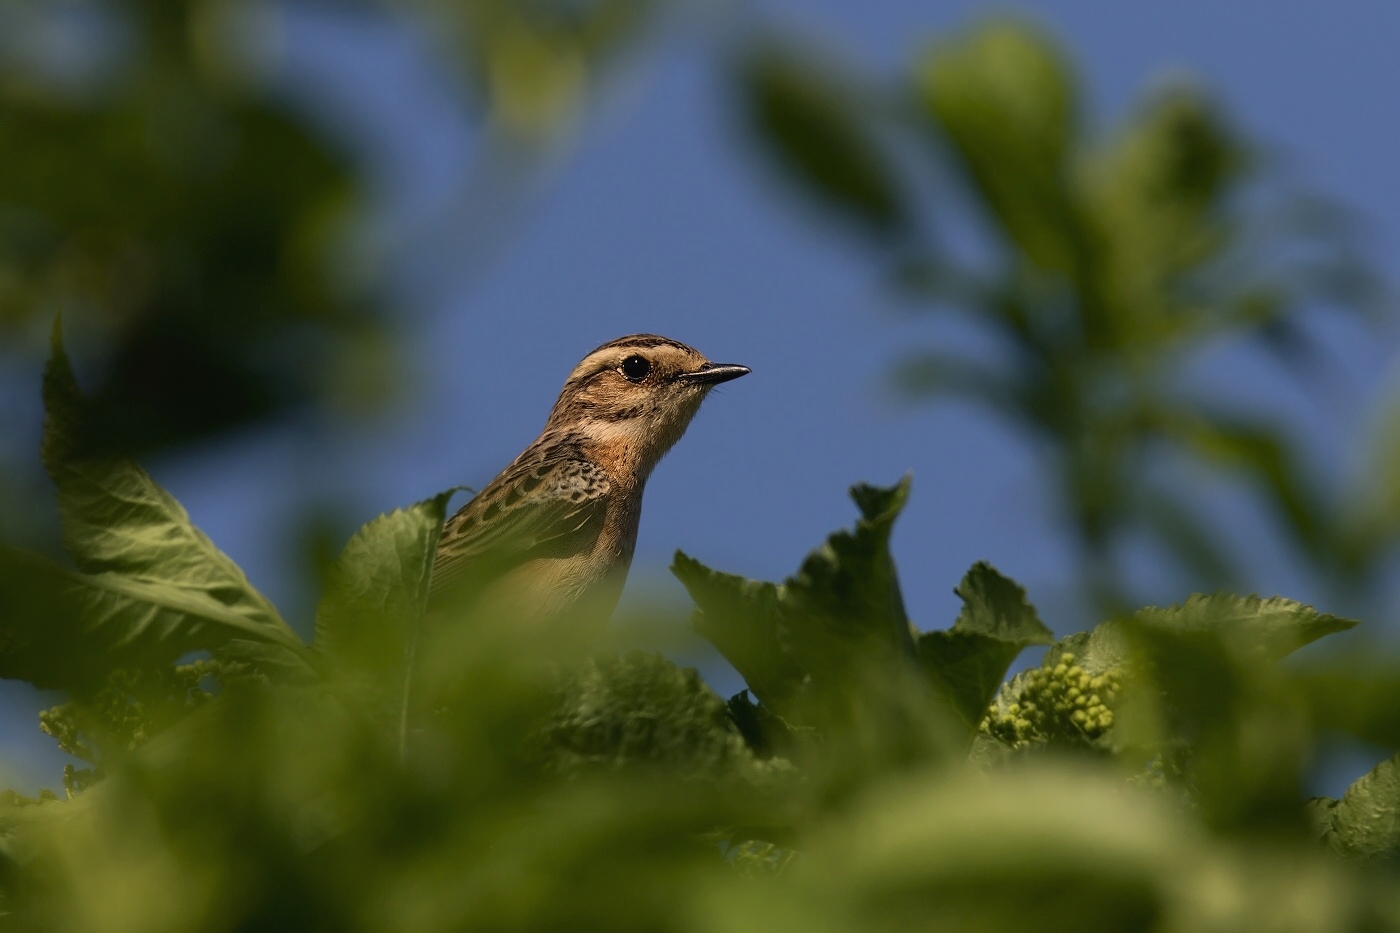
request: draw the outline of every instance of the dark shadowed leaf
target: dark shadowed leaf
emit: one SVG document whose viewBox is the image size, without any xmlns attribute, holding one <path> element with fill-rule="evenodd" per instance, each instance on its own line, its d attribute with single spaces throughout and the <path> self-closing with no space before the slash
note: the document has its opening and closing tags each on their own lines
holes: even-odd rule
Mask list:
<svg viewBox="0 0 1400 933">
<path fill-rule="evenodd" d="M 1039 619 L 1034 607 L 1027 602 L 1024 589 L 983 561 L 971 568 L 955 591 L 965 604 L 951 630 L 926 632 L 918 640 L 919 660 L 929 675 L 949 699 L 961 720 L 971 729 L 976 729 L 1014 658 L 1028 645 L 1049 644 L 1054 637 Z"/>
<path fill-rule="evenodd" d="M 0 546 L 0 677 L 24 680 L 42 688 L 66 687 L 95 676 L 92 652 L 83 649 L 97 642 L 84 640 L 82 615 L 84 603 L 69 574 L 61 567 L 35 554 Z"/>
<path fill-rule="evenodd" d="M 853 530 L 833 532 L 825 544 L 808 555 L 798 572 L 782 586 L 781 597 L 784 644 L 803 668 L 814 675 L 849 667 L 854 656 L 875 652 L 888 657 L 914 657 L 913 631 L 906 614 L 889 543 L 893 524 L 907 500 L 911 482 L 907 476 L 893 487 L 878 487 L 862 484 L 852 487 L 851 495 L 862 513 Z"/>
<path fill-rule="evenodd" d="M 387 716 L 403 737 L 412 684 L 415 658 L 423 633 L 431 571 L 448 499 L 457 490 L 451 489 L 415 505 L 376 517 L 354 534 L 327 574 L 327 589 L 317 609 L 315 645 L 330 662 L 351 679 L 351 684 Z"/>
<path fill-rule="evenodd" d="M 1300 645 L 1337 627 L 1309 621 L 1318 614 L 1292 601 L 1198 596 L 1171 610 L 1146 609 L 1121 624 L 1131 653 L 1119 739 L 1157 754 L 1159 761 L 1168 762 L 1191 792 L 1203 818 L 1216 827 L 1233 830 L 1296 831 L 1302 827 L 1304 771 L 1311 743 L 1307 711 L 1274 662 Z"/>
<path fill-rule="evenodd" d="M 1315 728 L 1345 733 L 1379 746 L 1400 747 L 1400 662 L 1392 648 L 1373 645 L 1330 659 L 1324 664 L 1311 664 L 1304 668 L 1287 672 L 1291 685 L 1307 705 Z"/>
<path fill-rule="evenodd" d="M 779 643 L 779 617 L 782 586 L 713 571 L 677 550 L 671 569 L 689 592 L 697 607 L 693 620 L 695 630 L 714 645 L 742 676 L 755 696 L 764 704 L 779 707 L 800 687 L 804 674 Z"/>
<path fill-rule="evenodd" d="M 849 219 L 876 233 L 889 234 L 905 225 L 903 201 L 893 166 L 882 151 L 857 95 L 830 75 L 832 71 L 788 50 L 764 48 L 752 54 L 742 70 L 742 93 L 751 126 L 780 162 L 811 194 Z"/>
</svg>

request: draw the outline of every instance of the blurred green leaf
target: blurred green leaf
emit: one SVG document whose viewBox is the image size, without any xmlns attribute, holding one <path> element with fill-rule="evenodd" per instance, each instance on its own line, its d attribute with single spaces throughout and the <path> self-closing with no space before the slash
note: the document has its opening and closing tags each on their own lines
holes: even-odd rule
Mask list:
<svg viewBox="0 0 1400 933">
<path fill-rule="evenodd" d="M 401 743 L 406 741 L 416 660 L 423 634 L 430 576 L 448 501 L 456 488 L 408 507 L 378 517 L 357 530 L 327 573 L 326 590 L 317 608 L 315 645 L 341 674 L 350 677 L 353 691 L 379 708 Z"/>
<path fill-rule="evenodd" d="M 848 84 L 833 80 L 826 69 L 808 56 L 776 46 L 763 46 L 751 52 L 740 67 L 742 103 L 753 131 L 786 170 L 816 198 L 846 218 L 879 235 L 895 234 L 907 224 L 905 201 L 893 163 L 883 151 L 864 105 Z"/>
<path fill-rule="evenodd" d="M 1199 411 L 1193 414 L 1180 414 L 1160 419 L 1156 426 L 1205 461 L 1240 471 L 1252 479 L 1301 545 L 1317 559 L 1326 559 L 1334 534 L 1317 491 L 1309 480 L 1297 449 L 1281 430 L 1247 418 L 1230 417 L 1214 412 Z"/>
<path fill-rule="evenodd" d="M 1049 644 L 1054 638 L 1025 597 L 1024 589 L 982 561 L 971 568 L 955 591 L 965 603 L 951 630 L 925 632 L 918 640 L 919 661 L 949 699 L 961 720 L 975 731 L 1012 662 L 1023 649 L 1034 644 Z"/>
<path fill-rule="evenodd" d="M 1078 95 L 1068 67 L 1057 50 L 1039 32 L 1012 22 L 995 22 L 955 41 L 945 41 L 931 47 L 916 64 L 915 82 L 926 112 L 953 148 L 988 208 L 1027 257 L 1040 268 L 1069 272 L 1075 270 L 1081 255 L 1079 221 L 1069 187 L 1077 125 Z"/>
<path fill-rule="evenodd" d="M 92 653 L 83 651 L 81 618 L 83 602 L 77 586 L 63 568 L 35 554 L 0 546 L 0 677 L 25 680 L 44 689 L 82 683 L 98 674 Z"/>
<path fill-rule="evenodd" d="M 1209 305 L 1186 311 L 1178 306 L 1200 290 L 1192 282 L 1232 245 L 1239 232 L 1231 229 L 1221 207 L 1232 185 L 1243 178 L 1250 158 L 1209 99 L 1189 88 L 1177 88 L 1148 100 L 1114 142 L 1096 154 L 1082 176 L 1100 236 L 1102 291 L 1125 339 L 1140 344 L 1172 339 L 1193 328 L 1216 325 L 1208 320 L 1220 310 Z M 1260 326 L 1279 317 L 1287 306 L 1272 292 L 1256 292 L 1236 306 L 1233 323 Z"/>
<path fill-rule="evenodd" d="M 211 40 L 209 21 L 248 12 L 242 2 L 130 0 L 103 4 L 81 15 L 31 4 L 23 37 L 61 28 L 66 15 L 91 16 L 110 42 L 109 68 L 99 88 L 65 87 L 7 60 L 0 75 L 0 150 L 7 154 L 0 180 L 0 277 L 11 284 L 0 297 L 0 328 L 15 329 L 60 309 L 96 341 L 100 378 L 93 388 L 90 450 L 133 456 L 283 413 L 325 395 L 330 374 L 380 321 L 368 298 L 334 283 L 334 261 L 357 196 L 348 161 L 284 112 L 264 88 L 233 76 L 212 58 L 238 59 L 241 50 L 226 36 Z"/>
<path fill-rule="evenodd" d="M 1287 671 L 1290 685 L 1307 706 L 1315 727 L 1320 730 L 1339 731 L 1381 746 L 1400 747 L 1400 659 L 1395 659 L 1393 649 L 1377 645 L 1343 652 L 1340 656 Z"/>
<path fill-rule="evenodd" d="M 1206 821 L 1223 830 L 1248 833 L 1300 832 L 1304 824 L 1303 774 L 1310 747 L 1307 711 L 1272 662 L 1310 639 L 1337 629 L 1308 621 L 1315 613 L 1297 603 L 1216 598 L 1213 610 L 1210 598 L 1197 598 L 1173 610 L 1144 610 L 1123 626 L 1133 654 L 1115 739 L 1156 759 L 1167 775 L 1188 789 Z"/>
</svg>

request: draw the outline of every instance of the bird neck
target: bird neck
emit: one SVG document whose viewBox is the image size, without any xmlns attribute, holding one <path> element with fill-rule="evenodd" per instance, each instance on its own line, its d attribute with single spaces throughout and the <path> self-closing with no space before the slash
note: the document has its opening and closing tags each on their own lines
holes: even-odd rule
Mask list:
<svg viewBox="0 0 1400 933">
<path fill-rule="evenodd" d="M 671 445 L 663 438 L 636 430 L 636 426 L 623 422 L 609 422 L 599 421 L 590 424 L 584 434 L 584 445 L 588 458 L 601 466 L 615 483 L 640 489 L 644 484 L 657 463 Z"/>
</svg>

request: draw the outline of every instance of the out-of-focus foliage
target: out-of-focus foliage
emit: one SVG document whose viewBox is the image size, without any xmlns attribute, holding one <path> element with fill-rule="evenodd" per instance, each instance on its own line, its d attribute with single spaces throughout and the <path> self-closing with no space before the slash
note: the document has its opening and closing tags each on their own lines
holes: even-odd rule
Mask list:
<svg viewBox="0 0 1400 933">
<path fill-rule="evenodd" d="M 1021 586 L 980 562 L 955 587 L 964 607 L 946 630 L 922 631 L 908 619 L 888 541 L 910 487 L 855 486 L 856 526 L 832 535 L 782 584 L 733 577 L 678 553 L 674 569 L 697 603 L 694 625 L 738 670 L 747 688 L 725 701 L 697 675 L 654 653 L 590 654 L 569 637 L 514 619 L 426 610 L 430 568 L 449 493 L 369 521 L 329 567 L 310 645 L 123 450 L 189 436 L 162 425 L 148 436 L 110 423 L 106 381 L 86 400 L 57 344 L 45 378 L 44 463 L 56 487 L 70 569 L 26 551 L 0 549 L 0 675 L 64 692 L 39 723 L 74 759 L 56 792 L 0 799 L 0 906 L 10 927 L 38 930 L 736 930 L 1400 930 L 1400 783 L 1391 757 L 1336 799 L 1307 800 L 1303 789 L 1319 748 L 1338 734 L 1400 748 L 1400 662 L 1374 652 L 1361 664 L 1290 657 L 1298 648 L 1355 624 L 1288 600 L 1199 594 L 1175 606 L 1120 613 L 1055 643 Z M 1225 269 L 1245 245 L 1229 181 L 1246 161 L 1198 99 L 1171 97 L 1120 143 L 1101 150 L 1084 142 L 1066 69 L 1037 36 L 1000 28 L 933 52 L 916 79 L 920 133 L 931 126 L 972 183 L 1006 251 L 1006 269 L 968 270 L 919 245 L 930 234 L 885 155 L 888 113 L 797 56 L 767 51 L 744 72 L 754 115 L 803 182 L 868 232 L 911 282 L 951 295 L 1005 337 L 1023 364 L 1013 376 L 956 358 L 920 370 L 999 405 L 1053 441 L 1090 558 L 1104 561 L 1126 520 L 1157 520 L 1135 470 L 1149 440 L 1190 440 L 1261 475 L 1300 536 L 1334 548 L 1332 527 L 1297 489 L 1284 442 L 1164 392 L 1183 355 L 1220 332 L 1282 332 L 1298 293 L 1257 266 Z M 491 120 L 521 141 L 558 128 L 606 59 L 641 27 L 643 3 L 454 5 Z M 176 48 L 175 66 L 194 69 L 188 4 L 144 5 L 112 6 Z M 239 127 L 271 119 L 238 88 L 196 75 L 192 94 Z M 74 108 L 83 133 L 147 113 L 120 83 Z M 310 203 L 287 197 L 257 229 L 279 244 Z M 192 216 L 132 227 L 170 274 L 168 233 Z M 287 270 L 254 265 L 232 294 L 274 293 Z M 1042 665 L 1006 680 L 1021 650 L 1048 644 Z M 1182 525 L 1182 556 L 1198 555 L 1209 533 Z M 328 322 L 362 321 L 331 289 Z M 1095 569 L 1102 591 L 1119 596 L 1110 564 Z M 296 132 L 298 151 L 326 154 Z"/>
<path fill-rule="evenodd" d="M 429 15 L 439 23 L 447 48 L 457 56 L 458 70 L 489 123 L 518 144 L 535 145 L 570 127 L 599 86 L 607 80 L 618 59 L 630 53 L 652 25 L 662 5 L 658 0 L 584 0 L 580 2 L 536 0 L 378 0 L 385 5 Z"/>
<path fill-rule="evenodd" d="M 378 314 L 333 283 L 333 252 L 359 195 L 347 161 L 278 109 L 229 62 L 236 51 L 218 34 L 225 7 L 200 0 L 114 2 L 77 5 L 15 3 L 0 11 L 6 35 L 0 60 L 0 227 L 0 325 L 11 337 L 62 312 L 94 339 L 103 377 L 93 391 L 91 444 L 115 452 L 145 451 L 262 419 L 318 396 L 340 372 L 382 369 L 355 354 L 380 344 Z M 44 69 L 42 36 L 66 30 L 87 36 L 102 67 L 80 81 L 64 81 L 61 65 Z"/>
<path fill-rule="evenodd" d="M 887 541 L 910 486 L 853 488 L 861 516 L 852 530 L 835 533 L 782 585 L 727 576 L 678 553 L 675 569 L 698 603 L 695 624 L 743 673 L 749 688 L 725 703 L 695 674 L 649 652 L 589 656 L 521 620 L 425 614 L 427 575 L 447 496 L 371 520 L 353 537 L 328 578 L 313 646 L 267 637 L 238 652 L 198 604 L 181 611 L 161 596 L 186 580 L 227 581 L 231 564 L 210 545 L 189 548 L 183 573 L 146 579 L 166 562 L 145 510 L 113 511 L 112 500 L 140 471 L 127 460 L 71 456 L 63 437 L 73 392 L 60 350 L 51 366 L 46 457 L 58 482 L 75 574 L 55 568 L 25 589 L 84 591 L 97 527 L 105 527 L 114 590 L 151 602 L 153 615 L 57 601 L 47 617 L 0 608 L 3 644 L 36 644 L 49 624 L 71 634 L 5 675 L 66 686 L 70 699 L 42 716 L 43 727 L 87 766 L 64 772 L 65 797 L 8 793 L 0 803 L 0 894 L 9 926 L 45 931 L 208 930 L 734 930 L 1400 930 L 1400 787 L 1392 758 L 1361 779 L 1339 800 L 1306 800 L 1301 784 L 1318 731 L 1379 720 L 1365 711 L 1395 696 L 1379 686 L 1339 702 L 1330 667 L 1278 664 L 1292 650 L 1353 624 L 1287 600 L 1207 596 L 1113 620 L 1053 644 L 1042 666 L 996 688 L 1021 648 L 1050 641 L 1023 589 L 981 563 L 956 588 L 965 606 L 949 630 L 919 633 L 906 618 Z M 213 586 L 233 608 L 253 596 L 244 583 Z M 181 664 L 159 646 L 210 651 L 212 660 Z M 1400 670 L 1373 657 L 1374 683 L 1400 683 Z M 64 489 L 76 473 L 89 484 L 83 497 Z M 999 728 L 1008 715 L 1034 727 Z M 1075 712 L 1097 710 L 1092 728 Z"/>
<path fill-rule="evenodd" d="M 969 317 L 996 340 L 996 357 L 938 349 L 916 352 L 898 366 L 897 380 L 910 393 L 962 396 L 984 404 L 1034 436 L 1054 477 L 1057 503 L 1080 543 L 1085 586 L 1106 609 L 1127 608 L 1116 557 L 1129 534 L 1146 530 L 1201 583 L 1215 587 L 1237 579 L 1234 556 L 1179 474 L 1153 465 L 1192 459 L 1243 478 L 1272 508 L 1297 547 L 1327 579 L 1353 584 L 1375 571 L 1396 523 L 1355 520 L 1337 509 L 1338 491 L 1321 488 L 1297 440 L 1269 419 L 1243 410 L 1228 398 L 1203 397 L 1184 382 L 1190 366 L 1208 348 L 1239 339 L 1255 340 L 1295 365 L 1316 350 L 1296 319 L 1310 301 L 1334 308 L 1365 307 L 1378 293 L 1344 234 L 1321 207 L 1270 179 L 1255 148 L 1201 89 L 1178 85 L 1149 96 L 1107 139 L 1089 131 L 1071 65 L 1045 35 L 1010 21 L 994 22 L 939 41 L 916 58 L 906 80 L 888 87 L 821 58 L 766 43 L 753 49 L 741 83 L 741 100 L 768 152 L 809 194 L 841 216 L 887 233 L 873 254 L 904 293 L 933 308 Z M 968 258 L 969 230 L 980 241 L 980 259 Z"/>
<path fill-rule="evenodd" d="M 0 338 L 16 344 L 63 312 L 100 376 L 92 390 L 89 441 L 94 451 L 137 455 L 275 417 L 319 401 L 362 410 L 384 402 L 396 382 L 387 282 L 374 279 L 362 257 L 351 269 L 350 236 L 366 194 L 360 167 L 310 128 L 260 68 L 277 37 L 257 32 L 267 10 L 255 0 L 105 0 L 68 4 L 17 1 L 0 5 Z M 582 3 L 409 0 L 377 0 L 343 8 L 414 16 L 436 40 L 441 64 L 477 96 L 478 112 L 467 115 L 521 152 L 546 146 L 574 123 L 612 65 L 645 35 L 655 4 L 646 0 L 603 0 Z M 522 170 L 522 159 L 481 156 L 482 172 Z"/>
</svg>

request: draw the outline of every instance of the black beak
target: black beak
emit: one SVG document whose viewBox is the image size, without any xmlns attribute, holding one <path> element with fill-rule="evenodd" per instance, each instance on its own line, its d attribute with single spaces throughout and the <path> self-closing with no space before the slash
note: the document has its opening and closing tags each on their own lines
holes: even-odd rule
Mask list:
<svg viewBox="0 0 1400 933">
<path fill-rule="evenodd" d="M 706 363 L 694 372 L 682 373 L 677 377 L 680 381 L 692 384 L 713 385 L 739 378 L 751 372 L 750 368 L 740 365 L 732 364 Z"/>
</svg>

